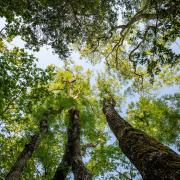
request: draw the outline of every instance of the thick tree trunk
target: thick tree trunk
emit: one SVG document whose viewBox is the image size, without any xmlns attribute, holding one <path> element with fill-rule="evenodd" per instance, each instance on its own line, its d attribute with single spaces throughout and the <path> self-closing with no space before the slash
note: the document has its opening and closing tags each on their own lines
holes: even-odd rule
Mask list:
<svg viewBox="0 0 180 180">
<path fill-rule="evenodd" d="M 70 118 L 72 126 L 71 133 L 71 138 L 69 139 L 73 140 L 73 144 L 72 161 L 72 170 L 74 174 L 75 180 L 91 180 L 92 178 L 91 174 L 90 173 L 86 168 L 82 160 L 80 145 L 80 128 L 79 115 L 79 111 L 75 109 L 71 109 L 70 112 Z"/>
<path fill-rule="evenodd" d="M 165 180 L 178 180 L 180 177 L 180 157 L 176 153 L 166 146 L 160 143 L 156 140 L 143 132 L 134 128 L 119 115 L 114 108 L 115 106 L 115 101 L 112 99 L 105 99 L 103 106 L 103 111 L 106 116 L 107 121 L 112 131 L 118 140 L 119 141 L 119 145 L 124 154 L 125 154 L 136 167 L 142 175 L 143 179 L 150 180 L 162 179 Z"/>
<path fill-rule="evenodd" d="M 18 157 L 15 163 L 11 169 L 10 170 L 5 179 L 8 180 L 17 180 L 19 179 L 21 174 L 26 166 L 28 161 L 31 157 L 34 151 L 40 143 L 41 139 L 42 136 L 47 133 L 48 129 L 48 114 L 46 111 L 43 115 L 42 120 L 40 122 L 40 129 L 38 134 L 32 136 L 30 142 L 27 144 L 25 146 L 23 150 Z"/>
<path fill-rule="evenodd" d="M 67 143 L 65 152 L 61 162 L 59 165 L 53 178 L 53 180 L 65 180 L 69 172 L 71 167 L 71 163 L 70 159 L 72 158 L 71 155 L 71 153 L 69 153 L 69 148 L 71 147 L 67 146 L 70 144 Z"/>
<path fill-rule="evenodd" d="M 53 180 L 61 180 L 65 179 L 64 175 L 66 176 L 68 172 L 70 165 L 72 168 L 72 170 L 74 174 L 75 180 L 91 180 L 92 178 L 92 177 L 90 173 L 86 168 L 82 160 L 81 152 L 80 147 L 80 128 L 79 115 L 79 111 L 75 109 L 72 109 L 69 111 L 70 119 L 68 130 L 68 139 L 64 156 L 62 161 L 56 172 L 54 177 Z M 64 161 L 65 163 L 63 167 L 63 165 Z"/>
</svg>

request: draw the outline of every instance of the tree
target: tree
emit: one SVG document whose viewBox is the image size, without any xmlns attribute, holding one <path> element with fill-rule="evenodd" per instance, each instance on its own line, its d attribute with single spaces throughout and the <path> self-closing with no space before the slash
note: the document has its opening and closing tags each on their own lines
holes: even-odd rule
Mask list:
<svg viewBox="0 0 180 180">
<path fill-rule="evenodd" d="M 46 77 L 44 70 L 38 69 L 34 63 L 34 57 L 26 53 L 23 49 L 15 48 L 13 50 L 9 50 L 1 39 L 1 58 L 0 56 L 1 64 L 1 90 L 2 94 L 1 99 L 1 120 L 5 125 L 4 129 L 4 133 L 7 133 L 13 129 L 8 126 L 16 123 L 13 122 L 20 121 L 23 125 L 23 119 L 29 121 L 30 117 L 29 119 L 26 114 L 33 113 L 33 108 L 34 107 L 33 102 L 40 106 L 43 101 L 45 96 L 47 97 L 47 93 L 44 87 L 45 87 L 50 79 L 51 69 L 47 70 Z M 7 175 L 5 179 L 18 179 L 37 146 L 40 144 L 42 136 L 47 133 L 48 129 L 48 121 L 50 114 L 58 113 L 58 111 L 55 112 L 49 108 L 46 111 L 42 112 L 41 117 L 39 116 L 37 121 L 39 124 L 39 132 L 35 133 L 30 139 L 29 143 L 26 144 L 23 150 L 19 155 L 15 163 Z M 39 114 L 42 109 L 38 108 Z M 61 111 L 61 109 L 58 110 Z M 31 126 L 31 124 L 28 125 Z"/>
<path fill-rule="evenodd" d="M 8 179 L 12 180 L 11 179 L 15 180 L 20 178 L 21 173 L 22 173 L 24 168 L 26 167 L 27 163 L 32 156 L 33 152 L 35 151 L 37 147 L 40 143 L 41 142 L 41 138 L 48 132 L 49 127 L 48 126 L 48 122 L 51 115 L 52 117 L 52 114 L 58 115 L 62 110 L 60 106 L 59 109 L 55 109 L 55 110 L 48 107 L 48 110 L 44 110 L 44 113 L 43 111 L 39 121 L 39 132 L 34 135 L 30 138 L 30 142 L 27 144 L 25 144 L 25 146 L 23 150 L 19 155 L 15 163 L 12 167 L 8 174 L 7 173 L 6 179 L 8 180 Z"/>
<path fill-rule="evenodd" d="M 131 161 L 137 168 L 140 172 L 144 180 L 145 179 L 178 179 L 180 170 L 180 157 L 173 151 L 160 143 L 153 138 L 147 135 L 141 131 L 134 128 L 128 123 L 116 112 L 115 107 L 115 101 L 111 98 L 104 100 L 103 111 L 106 116 L 107 121 L 111 129 L 115 135 L 119 142 L 119 145 L 123 152 Z"/>
<path fill-rule="evenodd" d="M 65 179 L 67 175 L 69 170 L 69 166 L 72 166 L 72 170 L 74 174 L 74 176 L 76 180 L 83 179 L 91 180 L 92 178 L 91 174 L 90 173 L 86 168 L 82 160 L 80 145 L 80 128 L 79 115 L 79 111 L 75 109 L 71 109 L 69 112 L 70 118 L 70 120 L 67 132 L 68 134 L 68 140 L 66 146 L 66 148 L 62 161 L 59 166 L 57 170 L 53 179 L 56 180 L 61 179 Z"/>
</svg>

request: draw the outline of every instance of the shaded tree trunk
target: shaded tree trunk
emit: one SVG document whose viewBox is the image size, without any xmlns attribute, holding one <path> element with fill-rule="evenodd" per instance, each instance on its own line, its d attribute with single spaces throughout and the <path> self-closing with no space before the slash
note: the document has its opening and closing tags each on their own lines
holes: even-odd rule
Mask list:
<svg viewBox="0 0 180 180">
<path fill-rule="evenodd" d="M 67 143 L 63 158 L 62 159 L 62 160 L 57 169 L 53 178 L 53 180 L 65 180 L 69 172 L 71 167 L 71 163 L 70 159 L 72 158 L 71 155 L 71 153 L 69 151 L 70 146 L 68 145 L 71 145 Z"/>
<path fill-rule="evenodd" d="M 176 153 L 166 146 L 160 143 L 156 140 L 143 132 L 134 128 L 119 115 L 114 108 L 115 106 L 115 101 L 112 99 L 105 99 L 103 106 L 103 111 L 106 116 L 107 121 L 112 131 L 116 137 L 119 142 L 119 145 L 124 154 L 125 154 L 136 167 L 142 175 L 143 179 L 150 180 L 162 179 L 165 180 L 178 180 L 180 177 L 180 157 Z"/>
<path fill-rule="evenodd" d="M 69 112 L 70 117 L 69 121 L 68 132 L 68 138 L 65 153 L 63 157 L 63 159 L 58 168 L 53 179 L 54 180 L 61 180 L 65 179 L 69 171 L 71 165 L 75 180 L 91 180 L 92 178 L 91 174 L 85 166 L 82 160 L 80 145 L 80 128 L 79 115 L 79 111 L 75 109 L 71 109 Z"/>
<path fill-rule="evenodd" d="M 8 180 L 17 180 L 19 179 L 21 174 L 26 166 L 28 161 L 31 157 L 34 151 L 40 143 L 41 139 L 42 136 L 47 133 L 48 129 L 48 114 L 49 113 L 45 112 L 42 117 L 42 119 L 39 126 L 40 126 L 39 133 L 36 134 L 32 136 L 29 143 L 25 145 L 24 149 L 23 150 L 19 155 L 15 163 L 10 170 L 5 179 Z"/>
</svg>

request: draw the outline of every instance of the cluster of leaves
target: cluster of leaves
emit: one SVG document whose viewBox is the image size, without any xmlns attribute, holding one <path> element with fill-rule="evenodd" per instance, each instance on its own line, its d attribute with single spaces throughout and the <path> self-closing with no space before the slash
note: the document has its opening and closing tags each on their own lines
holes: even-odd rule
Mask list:
<svg viewBox="0 0 180 180">
<path fill-rule="evenodd" d="M 129 106 L 128 112 L 127 114 L 127 118 L 132 125 L 137 128 L 140 129 L 153 136 L 161 142 L 165 143 L 166 144 L 173 144 L 177 146 L 177 148 L 179 148 L 179 144 L 178 140 L 179 136 L 179 121 L 178 121 L 180 116 L 179 111 L 179 94 L 175 94 L 174 96 L 170 96 L 159 99 L 155 99 L 146 97 L 140 97 L 139 101 L 136 103 L 131 103 Z"/>
<path fill-rule="evenodd" d="M 40 0 L 30 1 L 26 0 L 22 2 L 15 0 L 8 2 L 0 1 L 0 17 L 5 17 L 8 23 L 6 29 L 9 35 L 15 35 L 20 34 L 24 41 L 27 42 L 27 46 L 31 48 L 37 49 L 41 46 L 45 44 L 51 45 L 59 56 L 63 58 L 66 57 L 69 51 L 69 44 L 73 43 L 78 40 L 82 44 L 86 41 L 93 43 L 91 38 L 94 37 L 100 36 L 105 38 L 109 36 L 109 33 L 107 29 L 111 28 L 115 22 L 117 18 L 117 14 L 114 5 L 116 4 L 116 0 L 108 1 L 109 0 L 101 1 L 97 0 L 93 1 L 79 0 L 66 2 L 65 0 L 58 1 L 54 0 Z"/>
<path fill-rule="evenodd" d="M 80 111 L 81 131 L 81 135 L 84 144 L 92 143 L 96 144 L 97 136 L 98 138 L 99 136 L 101 140 L 102 131 L 105 127 L 105 122 L 98 99 L 94 94 L 93 96 L 93 89 L 90 84 L 91 71 L 89 69 L 85 72 L 83 72 L 83 70 L 81 66 L 74 66 L 73 68 L 69 67 L 66 67 L 66 69 L 57 69 L 58 71 L 53 82 L 51 84 L 49 88 L 50 91 L 53 91 L 56 95 L 60 94 L 64 94 L 64 96 L 72 98 L 76 103 L 76 108 Z M 63 104 L 66 102 L 62 102 Z"/>
<path fill-rule="evenodd" d="M 24 50 L 16 47 L 11 50 L 6 47 L 1 38 L 0 40 L 0 65 L 1 63 L 0 70 L 0 85 L 1 83 L 0 90 L 1 97 L 0 106 L 0 116 L 3 117 L 10 113 L 8 111 L 14 112 L 17 116 L 17 112 L 19 112 L 19 116 L 21 116 L 20 109 L 23 113 L 24 111 L 29 112 L 33 109 L 31 109 L 32 103 L 41 98 L 41 101 L 43 101 L 46 95 L 45 89 L 52 76 L 52 69 L 47 68 L 47 73 L 41 69 L 36 67 L 35 59 L 32 55 L 28 55 Z"/>
</svg>

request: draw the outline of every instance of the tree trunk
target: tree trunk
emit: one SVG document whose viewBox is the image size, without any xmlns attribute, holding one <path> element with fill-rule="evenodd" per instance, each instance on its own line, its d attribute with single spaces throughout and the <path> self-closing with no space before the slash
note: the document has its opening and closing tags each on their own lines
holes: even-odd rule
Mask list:
<svg viewBox="0 0 180 180">
<path fill-rule="evenodd" d="M 70 148 L 68 145 L 67 143 L 64 155 L 61 162 L 58 167 L 53 178 L 53 180 L 65 180 L 69 172 L 71 167 L 71 163 L 70 158 L 71 160 L 71 154 L 70 154 L 68 149 Z"/>
<path fill-rule="evenodd" d="M 66 178 L 67 174 L 69 171 L 69 167 L 71 166 L 74 174 L 75 180 L 91 180 L 92 178 L 91 174 L 90 173 L 86 168 L 82 160 L 81 152 L 80 147 L 80 128 L 79 115 L 79 111 L 75 109 L 71 109 L 69 112 L 70 117 L 68 129 L 68 139 L 64 156 L 62 161 L 56 172 L 54 177 L 53 180 L 62 180 Z M 63 167 L 63 165 L 64 161 L 65 163 Z M 63 176 L 66 175 L 65 177 Z"/>
<path fill-rule="evenodd" d="M 5 179 L 8 180 L 17 180 L 19 179 L 21 174 L 26 166 L 28 161 L 31 157 L 34 151 L 40 143 L 41 139 L 42 136 L 47 133 L 48 129 L 48 114 L 49 113 L 45 112 L 42 117 L 42 120 L 40 122 L 40 128 L 39 133 L 36 134 L 32 136 L 30 142 L 27 144 L 25 146 L 23 150 L 18 157 L 15 163 L 10 170 Z"/>
<path fill-rule="evenodd" d="M 178 180 L 180 177 L 180 157 L 176 153 L 166 146 L 160 143 L 156 140 L 143 132 L 134 128 L 119 115 L 114 108 L 115 106 L 115 101 L 112 99 L 105 99 L 103 106 L 103 111 L 106 116 L 107 121 L 112 131 L 116 137 L 119 142 L 119 145 L 124 154 L 125 154 L 136 167 L 142 175 L 143 179 L 150 180 L 162 179 L 165 180 Z"/>
</svg>

